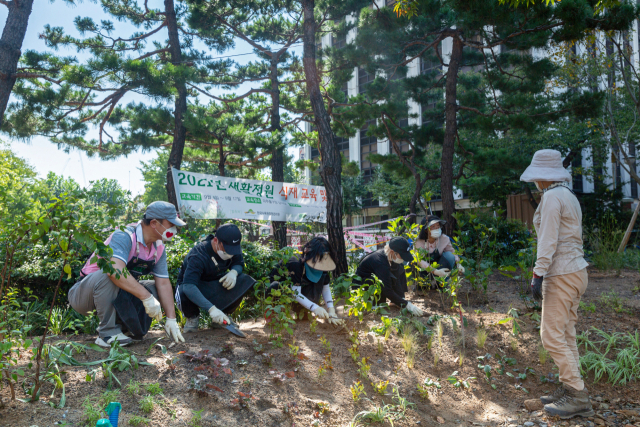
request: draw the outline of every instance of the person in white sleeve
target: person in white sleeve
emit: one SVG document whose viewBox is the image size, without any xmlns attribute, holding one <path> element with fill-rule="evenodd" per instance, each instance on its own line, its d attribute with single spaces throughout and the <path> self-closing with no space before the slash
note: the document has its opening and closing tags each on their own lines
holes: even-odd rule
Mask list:
<svg viewBox="0 0 640 427">
<path fill-rule="evenodd" d="M 558 368 L 561 385 L 553 394 L 541 397 L 546 413 L 565 419 L 577 416 L 587 417 L 595 415 L 584 382 L 580 374 L 579 354 L 576 339 L 576 325 L 580 300 L 588 285 L 587 263 L 584 258 L 582 234 L 582 214 L 580 205 L 570 186 L 572 178 L 564 167 L 560 151 L 546 149 L 535 152 L 530 166 L 525 170 L 520 179 L 525 182 L 533 182 L 543 194 L 533 218 L 538 240 L 537 255 L 531 287 L 534 298 L 542 301 L 542 314 L 540 332 L 543 345 L 549 352 Z"/>
<path fill-rule="evenodd" d="M 284 284 L 284 278 L 280 278 L 281 270 L 286 270 L 290 277 L 296 301 L 306 309 L 314 313 L 318 318 L 325 319 L 332 325 L 343 325 L 344 321 L 336 315 L 330 283 L 331 279 L 328 273 L 336 269 L 333 250 L 325 237 L 315 237 L 304 245 L 301 257 L 291 257 L 286 264 L 277 266 L 270 274 L 271 285 L 270 290 L 278 289 Z M 324 301 L 326 309 L 320 305 L 321 296 Z"/>
</svg>

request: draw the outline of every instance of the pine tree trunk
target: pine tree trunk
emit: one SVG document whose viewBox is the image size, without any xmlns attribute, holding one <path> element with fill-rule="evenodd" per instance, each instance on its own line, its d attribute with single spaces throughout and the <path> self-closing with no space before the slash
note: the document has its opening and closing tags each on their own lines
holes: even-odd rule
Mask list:
<svg viewBox="0 0 640 427">
<path fill-rule="evenodd" d="M 173 142 L 168 162 L 167 179 L 167 187 L 168 200 L 178 208 L 178 202 L 171 171 L 172 166 L 180 170 L 186 138 L 186 129 L 183 122 L 187 109 L 187 90 L 183 77 L 176 77 L 175 84 L 177 95 L 175 100 L 174 115 L 175 125 Z M 164 0 L 166 17 L 169 39 L 169 47 L 172 64 L 179 66 L 182 60 L 179 34 L 177 21 L 174 4 L 173 0 Z"/>
<path fill-rule="evenodd" d="M 324 104 L 320 88 L 320 77 L 318 73 L 316 61 L 316 46 L 315 42 L 316 30 L 316 24 L 314 16 L 315 0 L 301 0 L 304 15 L 303 34 L 304 48 L 303 61 L 306 83 L 311 105 L 314 115 L 315 124 L 319 135 L 321 158 L 320 174 L 325 187 L 327 199 L 327 226 L 329 242 L 334 249 L 337 257 L 335 274 L 339 275 L 348 271 L 342 221 L 341 169 L 342 171 L 341 159 L 330 124 L 330 118 Z"/>
<path fill-rule="evenodd" d="M 21 55 L 21 50 L 28 25 L 29 18 L 32 11 L 33 0 L 9 1 L 7 18 L 0 42 L 0 127 L 3 123 L 4 113 L 7 107 L 10 96 L 16 80 L 17 65 Z"/>
<path fill-rule="evenodd" d="M 274 54 L 271 59 L 270 71 L 271 93 L 272 102 L 271 111 L 271 132 L 281 132 L 282 129 L 279 111 L 280 105 L 280 94 L 278 76 L 277 71 L 278 55 Z M 271 158 L 270 164 L 273 182 L 284 182 L 284 146 L 275 150 Z M 272 225 L 275 239 L 279 248 L 283 248 L 287 246 L 286 226 L 286 222 L 282 221 L 272 221 Z"/>
<path fill-rule="evenodd" d="M 441 167 L 441 193 L 443 209 L 443 219 L 448 222 L 445 226 L 446 234 L 452 235 L 455 228 L 455 220 L 452 215 L 455 211 L 455 207 L 453 181 L 453 164 L 457 131 L 457 82 L 462 54 L 463 45 L 461 41 L 458 37 L 453 37 L 453 45 L 446 76 L 445 97 L 445 132 L 442 150 Z"/>
</svg>

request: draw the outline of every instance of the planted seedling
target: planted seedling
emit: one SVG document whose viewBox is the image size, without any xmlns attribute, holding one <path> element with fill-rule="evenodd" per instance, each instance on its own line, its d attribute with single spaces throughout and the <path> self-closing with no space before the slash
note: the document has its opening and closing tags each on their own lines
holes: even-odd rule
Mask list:
<svg viewBox="0 0 640 427">
<path fill-rule="evenodd" d="M 355 327 L 350 331 L 349 335 L 349 339 L 352 343 L 354 346 L 358 346 L 360 344 L 359 337 L 359 332 L 357 328 Z"/>
<path fill-rule="evenodd" d="M 378 340 L 377 343 L 377 351 L 380 355 L 381 354 L 384 352 L 384 342 L 382 340 Z"/>
<path fill-rule="evenodd" d="M 365 393 L 364 387 L 360 381 L 357 381 L 349 387 L 352 394 L 353 401 L 356 402 L 360 400 L 361 396 L 366 396 L 366 391 Z"/>
<path fill-rule="evenodd" d="M 510 346 L 512 351 L 516 352 L 518 349 L 518 344 L 519 346 L 518 340 L 514 337 L 513 337 L 510 342 Z"/>
<path fill-rule="evenodd" d="M 482 328 L 478 328 L 476 332 L 477 332 L 477 347 L 481 349 L 484 349 L 486 341 L 488 337 L 488 333 L 486 329 Z"/>
<path fill-rule="evenodd" d="M 368 375 L 371 367 L 370 366 L 367 362 L 368 362 L 368 358 L 362 358 L 362 360 L 358 362 L 358 371 L 361 378 L 366 379 L 368 378 Z"/>
<path fill-rule="evenodd" d="M 274 357 L 275 357 L 274 354 L 270 353 L 263 353 L 262 356 L 262 363 L 270 367 L 273 365 Z"/>
<path fill-rule="evenodd" d="M 151 421 L 150 419 L 139 416 L 132 416 L 129 420 L 129 424 L 135 426 L 144 425 L 148 425 Z"/>
<path fill-rule="evenodd" d="M 246 408 L 251 401 L 252 400 L 256 400 L 256 397 L 253 396 L 251 392 L 246 393 L 238 391 L 237 393 L 238 397 L 239 398 L 233 399 L 230 401 L 233 406 L 237 409 Z"/>
<path fill-rule="evenodd" d="M 140 393 L 140 383 L 131 379 L 129 383 L 125 387 L 125 389 L 126 393 L 132 396 Z"/>
<path fill-rule="evenodd" d="M 538 351 L 539 361 L 541 365 L 545 365 L 548 358 L 549 354 L 548 350 L 545 349 L 542 343 L 541 342 L 538 346 Z"/>
<path fill-rule="evenodd" d="M 356 364 L 360 357 L 357 346 L 354 346 L 348 349 L 348 350 L 354 362 L 355 362 Z"/>
<path fill-rule="evenodd" d="M 331 350 L 331 344 L 327 338 L 323 335 L 320 337 L 320 341 L 324 350 L 327 352 L 330 352 Z"/>
<path fill-rule="evenodd" d="M 163 389 L 160 387 L 158 383 L 153 383 L 145 385 L 145 390 L 152 396 L 158 395 L 163 393 Z"/>
<path fill-rule="evenodd" d="M 383 381 L 381 380 L 376 383 L 372 383 L 373 388 L 376 392 L 377 393 L 381 395 L 385 395 L 388 387 L 389 381 Z"/>
<path fill-rule="evenodd" d="M 433 356 L 433 360 L 434 368 L 437 368 L 438 363 L 440 358 L 438 352 L 436 351 L 434 351 Z"/>
<path fill-rule="evenodd" d="M 317 402 L 317 407 L 320 415 L 330 412 L 330 404 L 327 402 Z"/>
<path fill-rule="evenodd" d="M 263 350 L 263 345 L 259 343 L 254 339 L 253 342 L 253 347 L 254 351 L 258 354 L 262 354 Z"/>
<path fill-rule="evenodd" d="M 203 409 L 199 411 L 193 411 L 193 414 L 191 419 L 188 424 L 191 427 L 201 427 L 202 416 L 202 412 L 205 410 Z"/>
<path fill-rule="evenodd" d="M 318 322 L 316 318 L 314 316 L 309 323 L 310 327 L 310 331 L 312 334 L 316 332 L 318 324 Z"/>
<path fill-rule="evenodd" d="M 294 358 L 298 356 L 299 350 L 299 346 L 295 345 L 295 338 L 292 338 L 292 342 L 293 343 L 289 344 L 289 352 Z"/>
<path fill-rule="evenodd" d="M 147 395 L 141 400 L 139 405 L 140 409 L 143 413 L 148 414 L 152 412 L 154 408 L 155 403 L 153 397 L 149 395 Z"/>
</svg>

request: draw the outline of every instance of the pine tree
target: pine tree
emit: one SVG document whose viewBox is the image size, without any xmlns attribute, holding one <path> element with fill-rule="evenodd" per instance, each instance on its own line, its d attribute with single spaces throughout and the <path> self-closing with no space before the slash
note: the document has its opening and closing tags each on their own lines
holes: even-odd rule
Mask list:
<svg viewBox="0 0 640 427">
<path fill-rule="evenodd" d="M 614 20 L 594 20 L 592 6 L 585 0 L 566 0 L 552 8 L 540 5 L 515 9 L 500 5 L 498 0 L 481 2 L 466 0 L 437 1 L 433 0 L 418 0 L 410 20 L 407 16 L 398 17 L 390 8 L 368 8 L 361 10 L 355 46 L 346 62 L 377 76 L 364 95 L 351 100 L 343 109 L 354 127 L 359 127 L 365 120 L 378 119 L 368 130 L 369 134 L 389 138 L 396 159 L 379 159 L 406 168 L 416 181 L 414 199 L 418 200 L 424 181 L 434 176 L 427 154 L 437 148 L 440 164 L 436 171 L 439 176 L 444 218 L 449 234 L 455 226 L 454 182 L 463 176 L 473 158 L 473 141 L 461 141 L 459 129 L 479 130 L 496 133 L 520 130 L 530 133 L 557 120 L 569 111 L 580 114 L 597 108 L 599 96 L 585 92 L 557 93 L 545 91 L 545 84 L 557 67 L 547 57 L 530 54 L 545 48 L 551 41 L 579 40 L 585 37 L 584 29 L 614 25 Z M 408 114 L 407 99 L 429 107 L 423 121 L 429 122 L 428 126 L 407 125 L 403 120 L 417 118 Z M 408 65 L 419 57 L 423 64 L 436 63 L 431 72 L 405 78 Z M 443 57 L 440 47 L 444 40 L 451 45 L 450 56 Z"/>
<path fill-rule="evenodd" d="M 297 83 L 292 77 L 291 69 L 299 67 L 298 58 L 291 54 L 291 48 L 298 43 L 301 37 L 301 26 L 299 22 L 300 11 L 296 2 L 288 0 L 230 0 L 222 1 L 188 0 L 190 8 L 188 21 L 191 27 L 197 30 L 205 39 L 216 41 L 221 37 L 246 42 L 254 49 L 259 59 L 243 66 L 231 60 L 222 61 L 206 82 L 217 87 L 235 90 L 247 82 L 254 86 L 245 92 L 231 97 L 219 97 L 204 91 L 200 92 L 219 102 L 227 103 L 250 97 L 253 104 L 252 112 L 259 118 L 262 111 L 262 120 L 256 121 L 256 133 L 269 132 L 275 144 L 272 148 L 270 165 L 273 182 L 284 182 L 284 136 L 289 127 L 299 122 L 301 118 L 284 117 L 286 122 L 282 122 L 281 111 L 285 106 L 282 98 L 283 92 L 291 91 L 286 86 Z M 274 236 L 280 248 L 286 246 L 286 224 L 282 221 L 273 221 Z"/>
</svg>

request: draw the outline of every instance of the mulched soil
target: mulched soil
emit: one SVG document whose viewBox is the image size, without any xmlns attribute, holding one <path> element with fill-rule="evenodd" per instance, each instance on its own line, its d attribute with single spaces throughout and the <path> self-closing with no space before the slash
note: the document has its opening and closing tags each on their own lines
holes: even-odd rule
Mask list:
<svg viewBox="0 0 640 427">
<path fill-rule="evenodd" d="M 587 382 L 598 416 L 591 419 L 578 418 L 564 422 L 525 409 L 524 401 L 554 390 L 555 384 L 541 382 L 540 378 L 557 372 L 551 359 L 541 366 L 538 354 L 539 330 L 519 296 L 517 284 L 509 278 L 492 275 L 487 298 L 474 292 L 460 294 L 468 322 L 465 335 L 466 349 L 460 365 L 461 348 L 456 343 L 452 322 L 445 320 L 442 347 L 434 337 L 432 349 L 427 351 L 427 336 L 419 337 L 415 368 L 407 368 L 400 336 L 394 334 L 379 348 L 380 337 L 369 332 L 371 326 L 379 324 L 379 316 L 367 315 L 362 323 L 350 319 L 347 327 L 339 329 L 320 322 L 315 333 L 311 333 L 309 321 L 300 321 L 294 331 L 295 343 L 307 358 L 303 360 L 291 358 L 287 343 L 282 349 L 269 345 L 269 332 L 263 320 L 242 322 L 241 329 L 249 336 L 243 340 L 217 328 L 186 335 L 187 343 L 174 346 L 165 354 L 156 346 L 147 357 L 146 351 L 155 338 L 163 336 L 161 331 L 152 331 L 144 342 L 127 347 L 153 365 L 116 374 L 124 386 L 132 379 L 144 384 L 159 382 L 164 392 L 149 415 L 140 412 L 139 403 L 146 394 L 128 396 L 123 389 L 118 397 L 123 407 L 119 425 L 128 425 L 132 415 L 147 416 L 151 426 L 188 426 L 194 411 L 202 410 L 200 426 L 347 426 L 358 412 L 393 403 L 391 392 L 393 386 L 415 406 L 407 411 L 404 419 L 394 421 L 395 426 L 440 425 L 553 426 L 640 425 L 640 384 L 634 382 L 626 386 Z M 640 325 L 640 297 L 635 289 L 640 284 L 640 273 L 624 270 L 620 274 L 591 271 L 589 287 L 582 301 L 596 303 L 595 313 L 580 311 L 578 333 L 593 327 L 607 331 L 634 332 Z M 64 366 L 68 405 L 63 409 L 54 409 L 45 404 L 11 401 L 6 382 L 0 395 L 5 406 L 1 411 L 0 426 L 24 426 L 83 425 L 82 403 L 87 396 L 97 396 L 106 390 L 107 382 L 99 374 L 97 382 L 86 382 L 85 376 L 93 368 Z M 360 355 L 367 358 L 371 366 L 368 381 L 362 381 L 368 399 L 354 403 L 349 387 L 360 378 L 350 354 L 349 330 L 360 329 Z M 448 315 L 454 314 L 445 309 L 437 292 L 410 294 L 410 300 L 427 310 L 423 323 L 433 314 Z M 497 374 L 497 355 L 517 359 L 515 376 L 529 367 L 536 371 L 518 385 L 512 377 Z M 216 369 L 198 368 L 202 362 L 190 362 L 184 353 L 197 353 L 203 350 L 215 358 L 228 360 L 229 364 Z M 605 310 L 599 299 L 602 293 L 612 291 L 623 299 L 627 313 L 620 314 Z M 519 309 L 522 332 L 514 345 L 510 322 L 500 325 L 510 308 Z M 476 357 L 491 353 L 494 390 L 485 380 Z M 319 378 L 318 371 L 325 362 L 327 352 L 319 340 L 323 335 L 331 344 L 332 369 Z M 419 396 L 416 386 L 427 378 L 440 382 L 441 389 L 431 388 L 428 400 Z M 489 334 L 484 350 L 476 347 L 476 328 L 481 325 L 487 328 Z M 446 380 L 455 370 L 460 381 L 472 377 L 470 389 L 455 387 Z M 370 383 L 389 380 L 388 395 L 377 395 Z M 105 358 L 105 353 L 90 352 L 75 356 L 80 362 Z M 84 343 L 92 342 L 96 337 L 76 336 L 68 339 Z M 47 385 L 43 389 L 44 402 L 48 401 L 53 386 Z M 264 352 L 274 355 L 271 367 L 264 363 Z M 21 365 L 26 366 L 30 354 L 22 353 Z M 242 407 L 239 392 L 250 397 Z M 321 413 L 319 403 L 328 403 L 328 410 Z M 392 306 L 390 316 L 398 315 L 398 309 Z M 200 392 L 190 389 L 196 380 Z M 434 367 L 434 353 L 440 357 Z M 17 391 L 18 398 L 24 397 L 23 391 Z M 166 362 L 176 360 L 174 367 Z M 52 401 L 59 399 L 59 390 Z"/>
</svg>

